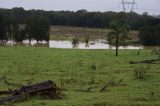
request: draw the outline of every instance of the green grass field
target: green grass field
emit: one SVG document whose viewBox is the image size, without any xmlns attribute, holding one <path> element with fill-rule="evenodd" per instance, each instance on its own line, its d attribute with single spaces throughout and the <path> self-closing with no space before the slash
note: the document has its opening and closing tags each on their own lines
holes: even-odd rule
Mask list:
<svg viewBox="0 0 160 106">
<path fill-rule="evenodd" d="M 59 87 L 64 89 L 62 93 L 63 93 L 64 97 L 60 100 L 40 100 L 35 98 L 30 100 L 18 103 L 14 103 L 13 106 L 155 106 L 153 105 L 160 106 L 160 63 L 147 65 L 146 64 L 134 65 L 129 64 L 129 60 L 135 61 L 139 61 L 149 59 L 155 59 L 159 56 L 152 54 L 152 50 L 141 50 L 140 56 L 137 55 L 138 50 L 120 50 L 119 58 L 115 56 L 115 50 L 89 50 L 67 49 L 55 49 L 35 47 L 0 47 L 0 91 L 1 90 L 21 88 L 19 85 L 23 84 L 34 83 L 47 80 L 53 80 L 57 85 Z M 143 79 L 137 79 L 134 75 L 133 71 L 134 69 L 142 66 L 147 68 L 147 76 Z M 100 90 L 109 81 L 113 82 L 101 93 Z M 6 84 L 1 78 L 5 77 L 8 82 L 13 84 Z M 90 66 L 94 64 L 97 69 L 93 71 Z M 94 87 L 88 92 L 83 92 L 90 87 Z M 63 80 L 63 84 L 61 83 Z"/>
</svg>

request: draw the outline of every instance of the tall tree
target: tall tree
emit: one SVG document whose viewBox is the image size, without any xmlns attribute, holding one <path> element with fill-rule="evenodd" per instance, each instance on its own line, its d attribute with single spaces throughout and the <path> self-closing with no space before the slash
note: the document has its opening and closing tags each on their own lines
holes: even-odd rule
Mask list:
<svg viewBox="0 0 160 106">
<path fill-rule="evenodd" d="M 113 21 L 111 24 L 112 32 L 111 30 L 108 34 L 108 39 L 109 43 L 111 40 L 115 40 L 116 48 L 116 56 L 118 56 L 119 42 L 120 37 L 123 37 L 127 35 L 129 31 L 129 28 L 125 20 L 121 19 L 119 20 Z"/>
<path fill-rule="evenodd" d="M 26 26 L 26 25 L 15 24 L 13 27 L 13 38 L 15 42 L 23 42 L 23 40 L 25 40 L 27 35 Z"/>
<path fill-rule="evenodd" d="M 42 16 L 32 16 L 28 18 L 26 22 L 27 23 L 26 26 L 27 24 L 27 29 L 29 41 L 32 39 L 35 39 L 37 42 L 37 44 L 39 40 L 40 41 L 44 40 L 48 42 L 49 40 L 49 36 L 50 24 L 49 20 L 45 18 Z"/>
<path fill-rule="evenodd" d="M 8 40 L 7 37 L 7 29 L 4 15 L 3 13 L 0 13 L 0 40 L 3 44 L 5 40 L 6 42 Z"/>
</svg>

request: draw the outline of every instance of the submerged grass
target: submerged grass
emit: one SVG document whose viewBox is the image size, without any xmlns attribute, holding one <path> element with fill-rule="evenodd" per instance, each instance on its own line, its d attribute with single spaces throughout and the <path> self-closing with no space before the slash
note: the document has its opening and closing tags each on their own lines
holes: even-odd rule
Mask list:
<svg viewBox="0 0 160 106">
<path fill-rule="evenodd" d="M 138 50 L 120 50 L 120 57 L 115 57 L 115 50 L 89 50 L 67 49 L 53 49 L 42 47 L 17 47 L 0 47 L 0 90 L 13 89 L 17 88 L 21 85 L 26 84 L 30 84 L 46 80 L 52 80 L 60 87 L 64 89 L 63 94 L 64 92 L 65 97 L 61 100 L 44 100 L 34 99 L 14 104 L 12 105 L 19 106 L 81 106 L 142 106 L 149 106 L 160 105 L 160 63 L 154 64 L 149 65 L 149 69 L 147 71 L 147 79 L 143 80 L 136 79 L 133 75 L 133 70 L 139 65 L 133 65 L 129 64 L 129 60 L 135 61 L 139 61 L 147 59 L 154 59 L 158 57 L 156 54 L 152 54 L 150 50 L 142 50 L 140 56 L 137 55 Z M 100 92 L 100 89 L 106 85 L 110 80 L 114 83 L 105 88 L 104 92 Z M 84 92 L 84 90 L 89 88 L 94 87 L 88 92 Z M 92 65 L 96 66 L 95 70 L 91 69 Z M 6 81 L 11 83 L 10 85 L 4 82 L 4 77 Z M 148 67 L 148 65 L 145 66 Z"/>
</svg>

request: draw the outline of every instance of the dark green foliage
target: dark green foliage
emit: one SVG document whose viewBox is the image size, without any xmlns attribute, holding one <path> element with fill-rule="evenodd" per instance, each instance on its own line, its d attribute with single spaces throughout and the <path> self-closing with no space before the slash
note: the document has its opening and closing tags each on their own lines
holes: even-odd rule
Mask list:
<svg viewBox="0 0 160 106">
<path fill-rule="evenodd" d="M 28 37 L 29 40 L 34 39 L 38 42 L 38 41 L 42 41 L 44 40 L 48 42 L 49 40 L 49 34 L 50 24 L 49 20 L 48 20 L 45 18 L 41 16 L 31 16 L 26 19 L 27 21 L 26 20 L 27 25 Z"/>
<path fill-rule="evenodd" d="M 151 24 L 147 24 L 143 27 L 141 29 L 139 35 L 140 40 L 141 44 L 146 45 L 152 46 L 156 46 L 160 45 L 160 24 L 152 23 Z"/>
<path fill-rule="evenodd" d="M 25 10 L 22 8 L 15 8 L 11 9 L 0 9 L 0 13 L 1 11 L 16 18 L 20 23 L 24 23 L 25 22 L 25 18 L 23 17 L 26 17 L 34 15 L 38 16 L 42 16 L 48 19 L 49 20 L 51 20 L 51 24 L 54 25 L 72 26 L 89 27 L 93 27 L 106 28 L 104 27 L 110 28 L 110 27 L 109 23 L 114 20 L 125 18 L 129 25 L 131 29 L 136 30 L 140 29 L 145 24 L 148 19 L 152 18 L 152 17 L 146 14 L 140 15 L 136 13 L 132 12 L 128 13 L 120 12 L 119 13 L 108 11 L 110 12 L 88 12 L 88 11 L 83 9 L 76 12 L 70 11 L 52 11 L 34 10 Z"/>
<path fill-rule="evenodd" d="M 0 39 L 1 41 L 6 40 L 6 29 L 4 21 L 4 18 L 2 14 L 0 14 Z"/>
<path fill-rule="evenodd" d="M 19 42 L 21 42 L 26 39 L 27 31 L 26 30 L 26 26 L 24 25 L 20 25 L 16 24 L 15 26 L 14 24 L 13 31 L 13 37 L 14 41 Z"/>
<path fill-rule="evenodd" d="M 28 13 L 22 8 L 14 8 L 10 10 L 8 9 L 0 9 L 0 41 L 14 40 L 16 42 L 21 42 L 26 39 L 29 39 L 30 42 L 32 38 L 38 41 L 36 42 L 44 40 L 48 42 L 49 40 L 49 35 L 50 23 L 48 19 L 40 15 L 35 15 L 30 14 L 26 15 Z"/>
</svg>

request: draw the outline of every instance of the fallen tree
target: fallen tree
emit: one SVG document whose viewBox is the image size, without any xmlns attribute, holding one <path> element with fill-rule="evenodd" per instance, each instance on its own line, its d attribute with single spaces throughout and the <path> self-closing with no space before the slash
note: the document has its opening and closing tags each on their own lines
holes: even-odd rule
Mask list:
<svg viewBox="0 0 160 106">
<path fill-rule="evenodd" d="M 146 60 L 137 62 L 131 61 L 128 62 L 131 64 L 142 64 L 140 63 L 149 64 L 156 64 L 154 63 L 160 61 L 160 59 L 153 59 L 151 60 Z"/>
<path fill-rule="evenodd" d="M 11 96 L 9 96 L 1 100 L 0 99 L 0 104 L 7 104 L 13 102 L 17 102 L 15 101 L 21 100 L 27 97 L 30 97 L 39 95 L 43 97 L 47 96 L 52 99 L 56 99 L 60 98 L 61 94 L 60 96 L 61 90 L 58 88 L 57 88 L 56 84 L 49 80 L 50 81 L 41 82 L 36 84 L 25 86 L 22 87 L 18 90 L 13 91 Z M 2 92 L 5 93 L 10 93 L 6 91 L 7 92 Z"/>
</svg>

